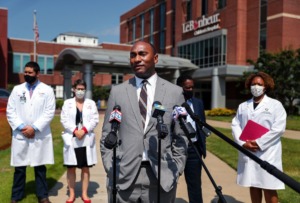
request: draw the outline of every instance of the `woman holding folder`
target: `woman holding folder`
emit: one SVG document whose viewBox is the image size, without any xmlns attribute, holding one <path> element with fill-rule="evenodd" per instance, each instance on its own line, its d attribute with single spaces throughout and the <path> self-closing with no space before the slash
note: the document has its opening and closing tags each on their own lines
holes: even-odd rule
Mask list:
<svg viewBox="0 0 300 203">
<path fill-rule="evenodd" d="M 81 175 L 82 191 L 81 198 L 84 203 L 92 203 L 87 194 L 90 175 L 89 168 L 97 163 L 96 145 L 95 140 L 95 135 L 93 131 L 99 122 L 99 116 L 95 101 L 85 98 L 86 85 L 85 81 L 79 79 L 75 81 L 73 88 L 75 96 L 74 98 L 68 99 L 64 102 L 61 113 L 61 122 L 64 128 L 64 131 L 62 135 L 64 142 L 64 164 L 67 168 L 67 178 L 69 193 L 69 197 L 66 203 L 73 203 L 76 197 L 75 192 L 76 168 L 81 168 Z"/>
<path fill-rule="evenodd" d="M 248 150 L 261 159 L 266 161 L 282 171 L 282 148 L 280 139 L 285 130 L 286 124 L 286 112 L 282 104 L 277 100 L 268 97 L 266 93 L 274 89 L 274 82 L 270 75 L 263 72 L 259 72 L 250 75 L 245 82 L 245 88 L 250 90 L 253 97 L 239 105 L 236 116 L 232 119 L 232 133 L 236 143 Z M 247 156 L 240 152 L 239 153 L 237 176 L 237 184 L 246 187 L 250 187 L 250 194 L 252 203 L 261 203 L 263 195 L 266 203 L 278 203 L 278 197 L 277 190 L 281 189 L 285 189 L 284 183 L 262 168 L 254 161 Z"/>
</svg>

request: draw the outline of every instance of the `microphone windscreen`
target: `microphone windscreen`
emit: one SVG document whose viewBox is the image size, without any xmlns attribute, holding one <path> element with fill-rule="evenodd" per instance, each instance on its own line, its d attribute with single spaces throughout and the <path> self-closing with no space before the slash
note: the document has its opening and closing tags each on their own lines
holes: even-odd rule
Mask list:
<svg viewBox="0 0 300 203">
<path fill-rule="evenodd" d="M 163 116 L 166 110 L 165 111 L 165 107 L 160 103 L 162 102 L 156 101 L 154 102 L 153 103 L 153 107 L 152 109 L 153 113 L 152 117 L 156 118 L 160 115 L 161 116 Z"/>
<path fill-rule="evenodd" d="M 115 105 L 113 109 L 113 110 L 117 110 L 121 112 L 121 107 L 119 105 Z"/>
</svg>

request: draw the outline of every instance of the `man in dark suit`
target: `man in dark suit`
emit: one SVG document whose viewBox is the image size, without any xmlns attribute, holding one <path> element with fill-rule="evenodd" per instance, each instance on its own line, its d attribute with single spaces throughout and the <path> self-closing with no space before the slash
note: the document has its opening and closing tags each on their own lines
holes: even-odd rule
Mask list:
<svg viewBox="0 0 300 203">
<path fill-rule="evenodd" d="M 188 188 L 189 203 L 203 203 L 202 197 L 201 178 L 201 173 L 202 165 L 200 160 L 191 144 L 189 144 L 188 151 L 188 157 L 185 168 L 184 172 L 186 181 Z M 182 86 L 184 96 L 186 101 L 190 106 L 194 113 L 200 117 L 201 121 L 205 122 L 205 115 L 204 108 L 202 100 L 193 97 L 194 82 L 191 76 L 187 75 L 181 75 L 177 80 L 177 85 Z M 196 147 L 199 152 L 199 154 L 205 158 L 206 154 L 206 137 L 197 124 L 192 120 L 190 116 L 187 117 L 187 122 L 190 122 L 196 131 L 197 132 L 196 137 L 191 139 L 193 143 Z"/>
<path fill-rule="evenodd" d="M 157 202 L 157 192 L 159 186 L 160 189 L 160 202 L 166 202 L 171 203 L 175 201 L 176 195 L 177 182 L 179 177 L 183 172 L 186 163 L 188 142 L 177 121 L 171 137 L 172 110 L 175 105 L 181 105 L 184 101 L 181 88 L 159 77 L 155 70 L 155 65 L 158 61 L 158 55 L 153 45 L 142 41 L 138 41 L 132 47 L 130 53 L 130 63 L 135 76 L 121 84 L 112 87 L 108 101 L 106 114 L 105 115 L 100 144 L 102 159 L 104 167 L 107 173 L 108 179 L 107 187 L 109 196 L 109 202 L 112 202 L 113 172 L 113 150 L 105 148 L 105 139 L 111 130 L 111 123 L 109 123 L 110 113 L 115 105 L 121 106 L 122 118 L 118 133 L 118 139 L 122 142 L 116 149 L 116 173 L 117 203 L 134 202 L 149 202 L 153 203 Z M 163 116 L 163 120 L 168 129 L 168 133 L 164 139 L 161 139 L 161 158 L 158 157 L 158 142 L 157 119 L 152 117 L 153 113 L 152 105 L 155 101 L 159 101 L 166 110 Z M 161 175 L 160 186 L 158 184 L 158 161 L 161 161 Z"/>
</svg>

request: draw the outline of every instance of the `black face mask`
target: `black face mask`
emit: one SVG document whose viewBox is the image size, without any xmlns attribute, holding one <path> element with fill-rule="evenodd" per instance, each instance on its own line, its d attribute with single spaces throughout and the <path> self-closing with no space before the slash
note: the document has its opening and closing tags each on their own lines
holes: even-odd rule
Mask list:
<svg viewBox="0 0 300 203">
<path fill-rule="evenodd" d="M 193 96 L 193 91 L 184 90 L 183 93 L 184 96 L 186 100 L 191 99 Z"/>
<path fill-rule="evenodd" d="M 35 82 L 37 78 L 36 76 L 24 75 L 24 78 L 27 83 L 31 84 Z"/>
</svg>

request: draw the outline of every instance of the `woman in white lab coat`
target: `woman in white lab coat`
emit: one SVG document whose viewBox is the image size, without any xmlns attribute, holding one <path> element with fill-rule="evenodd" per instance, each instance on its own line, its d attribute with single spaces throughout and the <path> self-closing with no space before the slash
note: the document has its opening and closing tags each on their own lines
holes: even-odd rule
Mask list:
<svg viewBox="0 0 300 203">
<path fill-rule="evenodd" d="M 248 150 L 261 159 L 266 161 L 282 171 L 282 148 L 280 139 L 285 130 L 286 124 L 286 111 L 280 102 L 267 96 L 266 93 L 274 89 L 274 81 L 269 75 L 263 72 L 258 72 L 249 76 L 245 82 L 245 87 L 250 90 L 253 96 L 250 100 L 244 102 L 239 105 L 236 116 L 232 121 L 232 131 L 235 142 L 241 146 Z M 246 187 L 250 187 L 250 192 L 252 203 L 260 203 L 262 200 L 262 192 L 264 195 L 266 203 L 267 202 L 273 203 L 278 202 L 278 195 L 276 190 L 285 188 L 284 183 L 266 171 L 258 164 L 247 156 L 240 152 L 239 153 L 237 176 L 237 184 Z M 242 141 L 239 138 L 249 119 L 267 128 L 269 131 L 256 140 L 250 140 Z"/>
<path fill-rule="evenodd" d="M 76 167 L 81 169 L 82 194 L 81 195 L 82 200 L 86 203 L 90 203 L 91 201 L 88 196 L 87 193 L 90 175 L 89 171 L 89 167 L 91 167 L 97 163 L 96 145 L 95 140 L 95 135 L 93 131 L 99 122 L 99 114 L 95 102 L 92 100 L 84 98 L 86 87 L 86 82 L 80 79 L 74 83 L 73 90 L 76 97 L 66 100 L 64 103 L 61 114 L 61 122 L 64 128 L 64 131 L 62 135 L 64 142 L 64 165 L 67 166 L 67 179 L 69 190 L 69 198 L 65 203 L 73 203 L 75 200 L 75 195 Z"/>
</svg>

